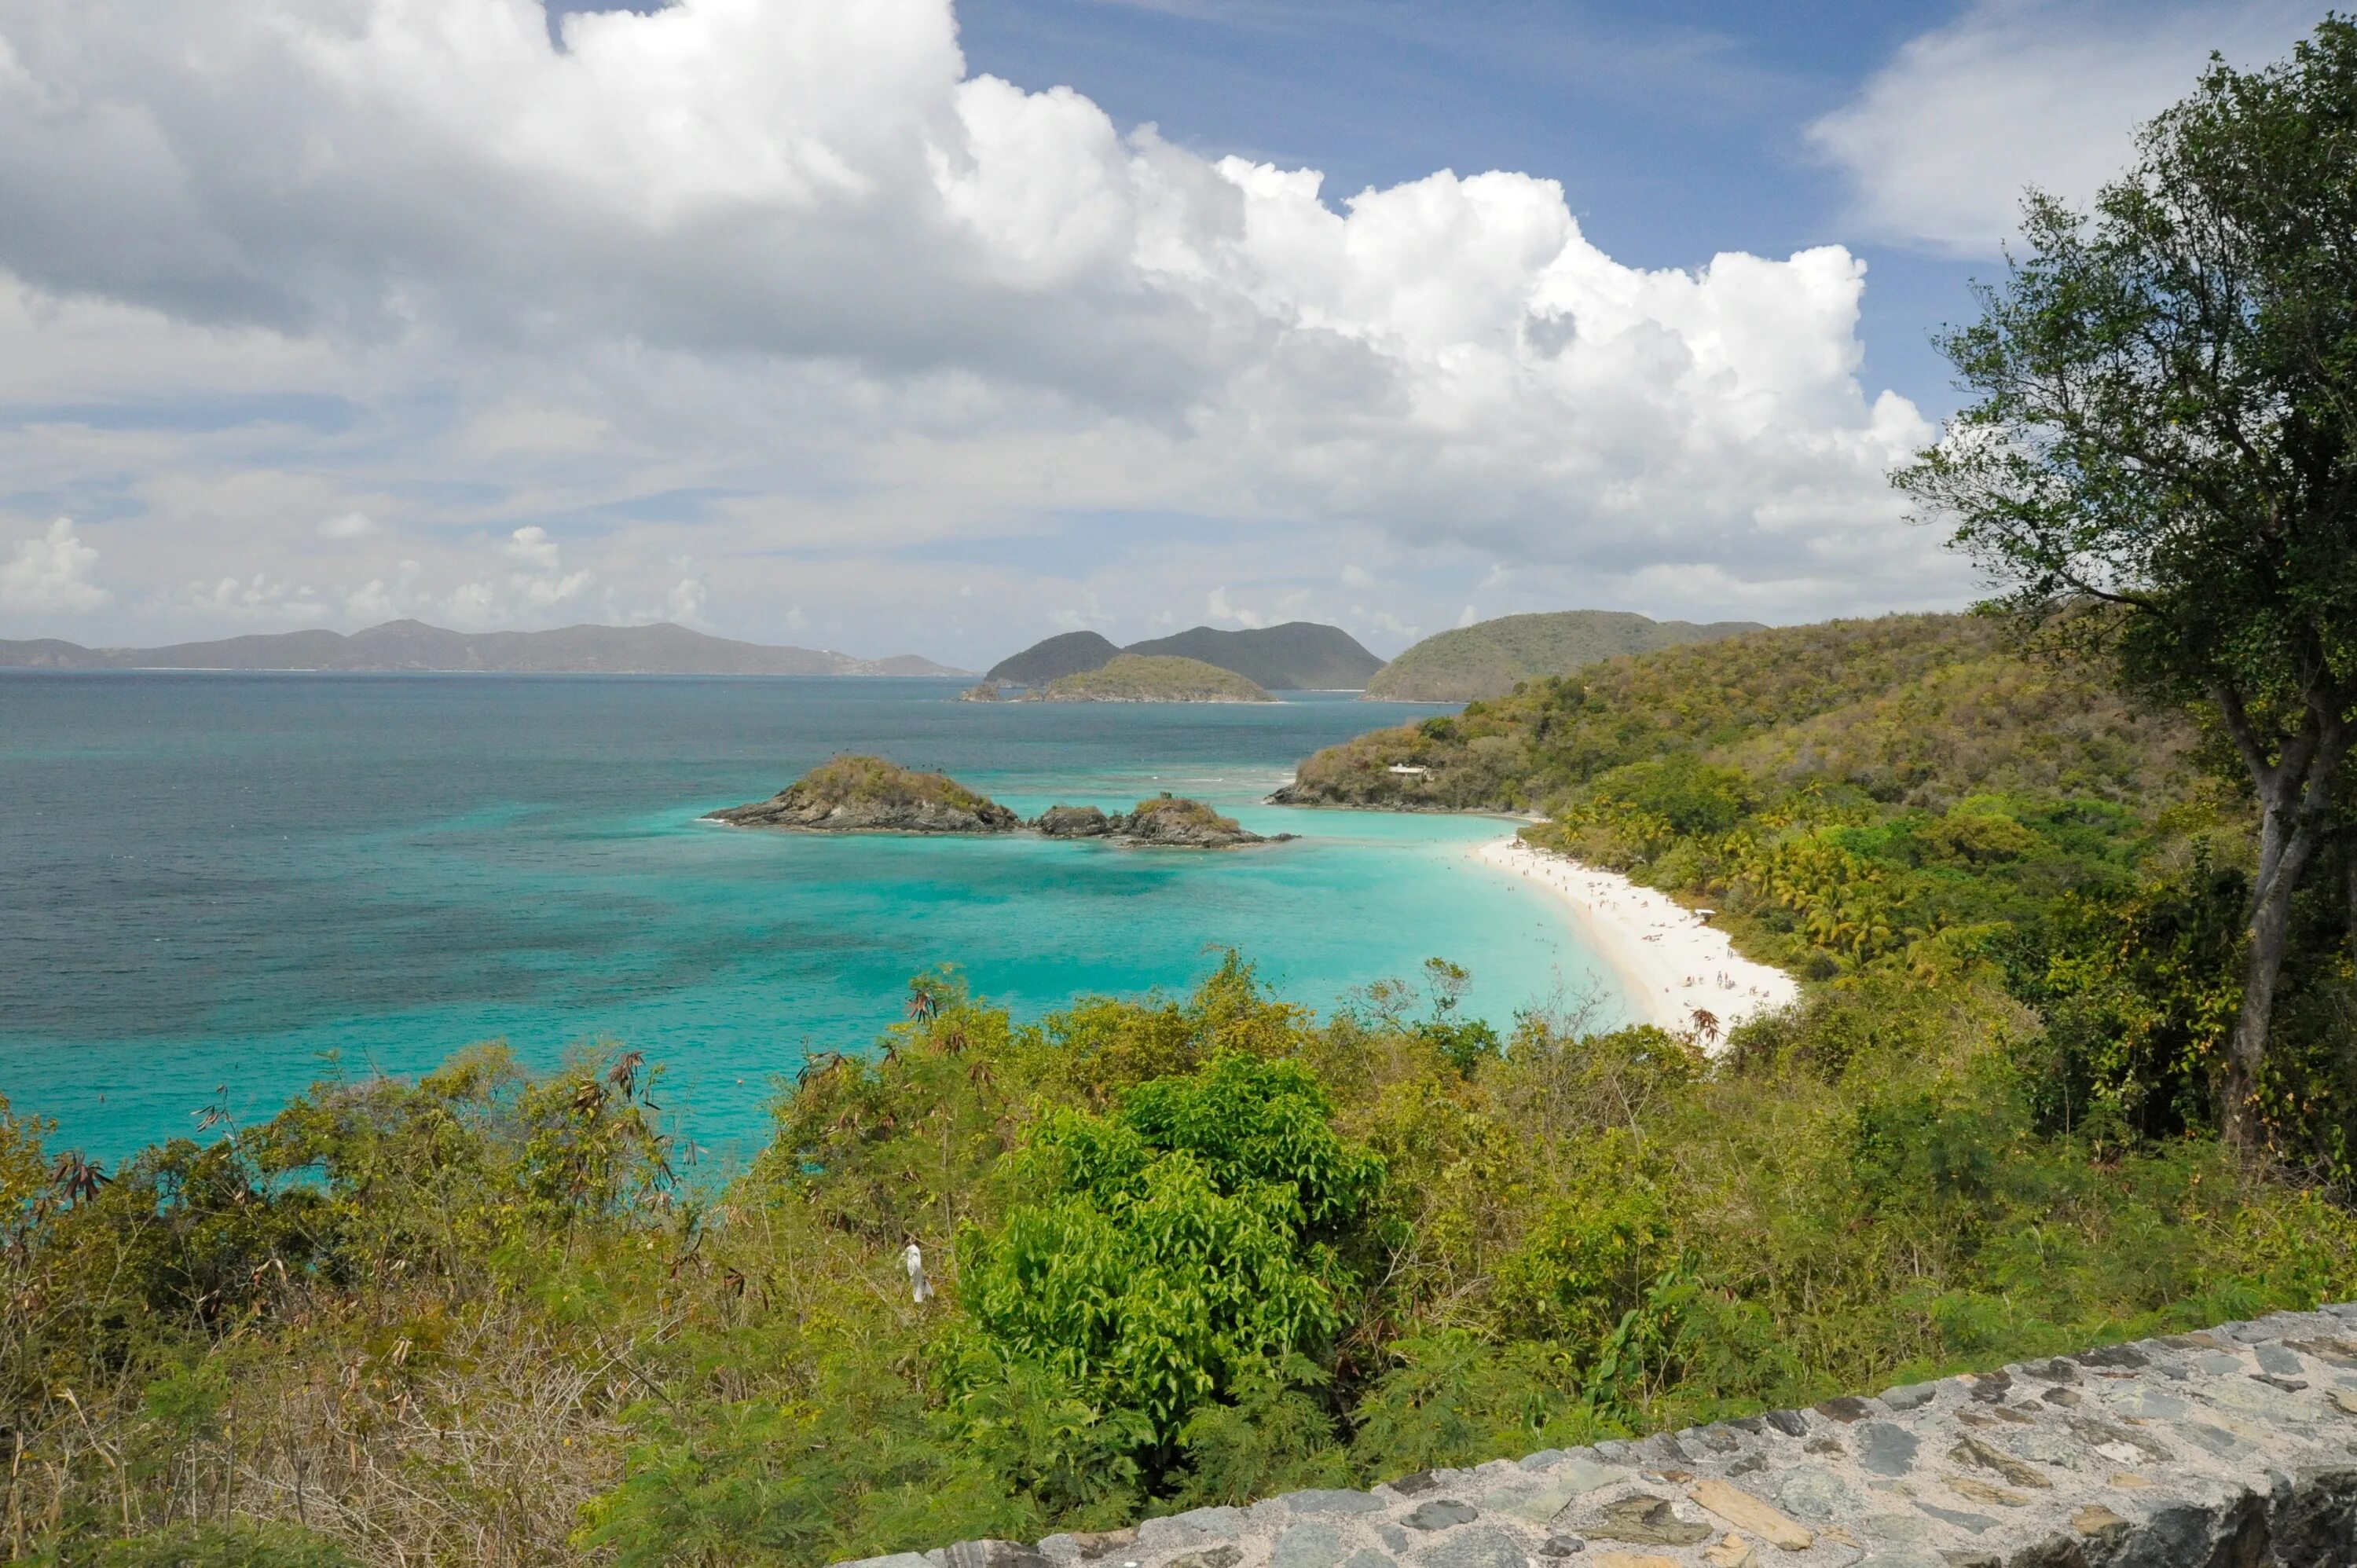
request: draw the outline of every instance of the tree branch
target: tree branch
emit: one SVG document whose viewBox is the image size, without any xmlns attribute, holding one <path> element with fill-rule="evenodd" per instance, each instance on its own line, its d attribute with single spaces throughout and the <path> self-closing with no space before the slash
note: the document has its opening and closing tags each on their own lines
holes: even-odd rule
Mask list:
<svg viewBox="0 0 2357 1568">
<path fill-rule="evenodd" d="M 2209 693 L 2222 715 L 2230 734 L 2263 800 L 2271 786 L 2276 766 L 2268 762 L 2255 725 L 2250 719 L 2241 693 L 2223 680 L 2213 680 L 2209 685 Z"/>
</svg>

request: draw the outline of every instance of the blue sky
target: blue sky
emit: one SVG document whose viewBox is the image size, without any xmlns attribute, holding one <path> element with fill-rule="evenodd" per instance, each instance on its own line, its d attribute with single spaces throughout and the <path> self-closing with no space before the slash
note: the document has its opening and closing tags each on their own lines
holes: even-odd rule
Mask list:
<svg viewBox="0 0 2357 1568">
<path fill-rule="evenodd" d="M 1522 4 L 1458 0 L 1449 5 L 1130 3 L 1125 0 L 988 0 L 960 10 L 970 63 L 1029 88 L 1079 82 L 1119 121 L 1154 124 L 1183 145 L 1325 170 L 1329 196 L 1414 179 L 1437 168 L 1522 170 L 1561 180 L 1585 231 L 1616 259 L 1644 267 L 1695 267 L 1725 249 L 1775 254 L 1846 240 L 1870 264 L 1862 329 L 1867 377 L 1944 411 L 1953 403 L 1944 367 L 1928 343 L 1932 328 L 1969 313 L 1968 280 L 1993 269 L 1898 245 L 1857 243 L 1846 219 L 1847 183 L 1806 141 L 1807 126 L 1842 105 L 1908 41 L 1957 20 L 1959 4 L 1835 5 L 1779 0 L 1740 4 Z"/>
<path fill-rule="evenodd" d="M 17 371 L 0 400 L 0 634 L 121 643 L 416 617 L 471 628 L 672 618 L 730 635 L 979 663 L 1051 631 L 1092 625 L 1124 641 L 1184 625 L 1335 619 L 1385 653 L 1448 624 L 1578 605 L 1772 621 L 1965 603 L 1975 585 L 1900 509 L 1882 478 L 1954 405 L 1929 334 L 1971 313 L 1967 279 L 1996 274 L 2015 197 L 2031 180 L 2082 200 L 2124 163 L 2132 126 L 2186 90 L 2210 48 L 2246 65 L 2277 56 L 2319 13 L 2279 1 L 1962 0 L 1867 6 L 1146 0 L 693 0 L 630 14 L 516 0 L 273 0 L 156 12 L 135 0 L 0 0 L 0 350 Z"/>
<path fill-rule="evenodd" d="M 1643 267 L 1695 267 L 1724 249 L 1773 254 L 1855 238 L 1844 222 L 1846 183 L 1805 141 L 1808 125 L 1840 106 L 1907 41 L 1957 18 L 1957 4 L 1828 5 L 1805 3 L 1586 5 L 1460 0 L 1445 7 L 1395 4 L 1125 4 L 1113 0 L 989 0 L 960 13 L 971 63 L 1028 87 L 1078 81 L 1120 120 L 1153 123 L 1187 145 L 1321 168 L 1332 195 L 1415 178 L 1436 168 L 1523 170 L 1562 180 L 1584 231 L 1614 258 Z M 1929 327 L 1968 309 L 1964 281 L 1989 269 L 1897 246 L 1854 244 L 1871 267 L 1866 306 L 1867 375 L 1935 402 L 1947 378 L 1927 342 Z"/>
</svg>

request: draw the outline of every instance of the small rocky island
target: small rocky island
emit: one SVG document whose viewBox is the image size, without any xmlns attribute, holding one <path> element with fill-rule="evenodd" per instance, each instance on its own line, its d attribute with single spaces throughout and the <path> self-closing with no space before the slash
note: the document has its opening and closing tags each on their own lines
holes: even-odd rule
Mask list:
<svg viewBox="0 0 2357 1568">
<path fill-rule="evenodd" d="M 987 834 L 1011 832 L 1023 825 L 1015 812 L 940 774 L 915 771 L 875 757 L 839 756 L 814 768 L 771 800 L 716 811 L 707 819 L 733 825 L 834 832 L 884 832 Z"/>
<path fill-rule="evenodd" d="M 1222 816 L 1202 802 L 1167 794 L 1138 803 L 1133 812 L 1109 815 L 1096 807 L 1058 805 L 1042 813 L 1031 825 L 1044 836 L 1060 839 L 1101 838 L 1119 843 L 1194 848 L 1223 848 L 1244 844 L 1288 841 L 1296 835 L 1281 834 L 1272 838 L 1243 829 L 1234 819 Z"/>
<path fill-rule="evenodd" d="M 1265 703 L 1276 701 L 1264 688 L 1243 675 L 1194 659 L 1125 654 L 1096 669 L 1058 678 L 1037 693 L 1033 700 L 1051 702 L 1199 703 Z"/>
<path fill-rule="evenodd" d="M 1015 812 L 940 773 L 918 772 L 871 756 L 840 756 L 820 765 L 772 799 L 712 811 L 705 820 L 738 826 L 813 832 L 959 834 L 1002 834 L 1028 829 L 1052 839 L 1103 839 L 1113 843 L 1192 848 L 1220 848 L 1290 840 L 1295 834 L 1257 835 L 1201 802 L 1168 794 L 1139 802 L 1132 812 L 1109 815 L 1096 807 L 1056 805 L 1027 825 Z"/>
</svg>

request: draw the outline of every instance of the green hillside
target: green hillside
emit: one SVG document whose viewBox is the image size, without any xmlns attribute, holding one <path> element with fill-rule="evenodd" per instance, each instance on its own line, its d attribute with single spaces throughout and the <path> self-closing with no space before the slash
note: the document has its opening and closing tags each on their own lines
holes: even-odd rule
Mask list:
<svg viewBox="0 0 2357 1568">
<path fill-rule="evenodd" d="M 1052 636 L 994 665 L 987 672 L 987 680 L 1028 686 L 1044 686 L 1060 678 L 1100 669 L 1122 651 L 1107 639 L 1090 629 Z"/>
<path fill-rule="evenodd" d="M 1680 621 L 1659 622 L 1626 612 L 1577 610 L 1505 617 L 1441 633 L 1417 643 L 1385 666 L 1366 683 L 1366 699 L 1458 703 L 1504 696 L 1521 681 L 1566 672 L 1608 659 L 1684 644 L 1704 642 L 1762 628 L 1751 622 L 1690 623 Z"/>
<path fill-rule="evenodd" d="M 1058 679 L 1039 694 L 1041 701 L 1060 702 L 1272 702 L 1270 694 L 1243 675 L 1196 660 L 1173 657 L 1146 657 L 1125 652 L 1099 669 Z"/>
<path fill-rule="evenodd" d="M 2031 661 L 2008 649 L 1996 621 L 1957 616 L 1903 616 L 1764 630 L 1597 665 L 1574 677 L 1536 680 L 1507 698 L 1471 704 L 1462 714 L 1370 733 L 1304 761 L 1289 796 L 1302 803 L 1467 810 L 1540 810 L 1617 767 L 1685 753 L 1760 770 L 1781 780 L 1822 777 L 1905 804 L 1929 804 L 1986 789 L 2082 789 L 2109 799 L 2153 799 L 2178 779 L 2189 734 L 2182 721 L 2132 713 L 2102 670 Z M 1394 763 L 1424 769 L 1412 775 L 1390 772 Z"/>
<path fill-rule="evenodd" d="M 1268 690 L 1358 690 L 1365 686 L 1383 663 L 1340 628 L 1316 623 L 1288 622 L 1278 626 L 1230 631 L 1200 626 L 1173 636 L 1133 644 L 1125 650 L 1136 655 L 1191 658 L 1235 671 Z"/>
<path fill-rule="evenodd" d="M 2121 697 L 2115 671 L 2092 654 L 2057 660 L 2017 647 L 2005 622 L 1978 617 L 1909 616 L 1770 630 L 1603 663 L 1443 717 L 1370 734 L 1307 759 L 1280 800 L 1293 803 L 1542 812 L 1550 820 L 1525 836 L 1706 907 L 1752 956 L 1842 987 L 1873 988 L 1901 976 L 1937 993 L 2000 995 L 2023 1013 L 2007 1050 L 2036 1068 L 2034 1093 L 2047 1112 L 2129 1140 L 2212 1132 L 2216 1066 L 2239 998 L 2238 957 L 2255 850 L 2249 805 L 2195 762 L 2204 740 L 2188 713 L 2138 709 Z M 2347 1010 L 2356 1004 L 2344 889 L 2357 872 L 2357 845 L 2342 841 L 2302 904 L 2279 1063 L 2267 1102 L 2269 1137 L 2338 1173 L 2357 1122 L 2357 1064 L 2345 1050 Z"/>
<path fill-rule="evenodd" d="M 1120 654 L 1190 660 L 1228 671 L 1265 690 L 1359 690 L 1383 664 L 1340 628 L 1315 623 L 1293 622 L 1274 627 L 1229 631 L 1204 627 L 1120 649 L 1094 631 L 1066 633 L 1045 639 L 992 667 L 989 678 L 1038 687 L 1067 676 L 1100 670 Z"/>
</svg>

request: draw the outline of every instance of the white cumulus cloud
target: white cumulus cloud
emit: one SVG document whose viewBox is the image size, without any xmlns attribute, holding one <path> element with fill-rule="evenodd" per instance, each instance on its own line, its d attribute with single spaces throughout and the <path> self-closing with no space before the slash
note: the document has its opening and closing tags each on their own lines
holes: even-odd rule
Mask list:
<svg viewBox="0 0 2357 1568">
<path fill-rule="evenodd" d="M 1232 621 L 1246 628 L 1258 628 L 1267 624 L 1266 618 L 1244 607 L 1232 602 L 1226 587 L 1222 585 L 1212 589 L 1207 596 L 1207 614 L 1214 621 Z"/>
<path fill-rule="evenodd" d="M 1952 23 L 1909 42 L 1851 103 L 1820 120 L 1809 130 L 1812 144 L 1853 181 L 1855 220 L 1866 232 L 1955 255 L 1989 258 L 2014 231 L 2021 195 L 2032 184 L 2083 205 L 2131 159 L 2136 128 L 2193 90 L 2212 49 L 2245 69 L 2278 58 L 2319 18 L 2316 7 L 2286 0 L 2225 0 L 2222 3 L 2083 4 L 2052 0 L 1978 0 Z"/>
<path fill-rule="evenodd" d="M 587 570 L 564 571 L 560 545 L 542 525 L 528 525 L 513 530 L 500 552 L 515 568 L 501 582 L 486 578 L 465 583 L 451 592 L 442 608 L 453 621 L 467 628 L 530 628 L 546 624 L 554 611 L 580 599 L 592 582 L 593 574 Z"/>
<path fill-rule="evenodd" d="M 17 543 L 11 560 L 0 567 L 0 606 L 30 613 L 90 611 L 107 604 L 113 596 L 91 578 L 100 553 L 79 537 L 73 521 L 62 517 L 53 520 L 43 533 Z"/>
<path fill-rule="evenodd" d="M 572 15 L 553 48 L 539 0 L 267 0 L 157 6 L 146 0 L 0 0 L 0 266 L 27 295 L 27 339 L 97 331 L 59 302 L 104 301 L 109 343 L 169 338 L 176 366 L 210 340 L 328 347 L 323 357 L 273 349 L 372 424 L 368 474 L 334 474 L 344 495 L 371 494 L 388 463 L 436 477 L 435 497 L 398 503 L 420 530 L 508 535 L 504 577 L 441 556 L 439 602 L 472 625 L 580 604 L 593 568 L 560 569 L 555 531 L 518 521 L 644 499 L 646 521 L 601 532 L 592 564 L 600 582 L 646 582 L 685 548 L 711 564 L 712 609 L 775 617 L 793 586 L 792 550 L 841 551 L 1020 531 L 1042 517 L 1199 514 L 1263 533 L 1383 534 L 1395 545 L 1577 568 L 1593 583 L 1704 564 L 1798 614 L 1961 594 L 1967 579 L 1898 519 L 1883 474 L 1932 433 L 1910 403 L 1859 382 L 1862 263 L 1837 245 L 1772 258 L 1728 252 L 1690 269 L 1631 268 L 1590 243 L 1556 182 L 1523 173 L 1442 171 L 1384 189 L 1329 192 L 1318 171 L 1202 156 L 1116 124 L 1080 91 L 1032 91 L 966 70 L 949 0 L 684 0 L 651 13 Z M 241 579 L 291 565 L 219 504 L 191 522 L 214 557 L 249 550 Z M 382 608 L 385 564 L 355 558 L 342 602 Z M 889 571 L 861 586 L 871 618 L 906 615 Z M 248 456 L 194 446 L 141 458 L 199 469 Z M 362 462 L 322 439 L 290 471 Z M 88 381 L 89 354 L 59 339 L 47 357 Z M 126 458 L 92 436 L 87 471 L 118 472 Z M 1075 603 L 1080 585 L 1061 579 L 1025 612 Z M 1169 600 L 1219 585 L 1184 575 L 1152 585 Z"/>
<path fill-rule="evenodd" d="M 274 579 L 264 572 L 243 579 L 232 575 L 187 584 L 170 598 L 167 608 L 179 614 L 193 612 L 237 623 L 291 626 L 318 625 L 333 618 L 333 607 L 323 601 L 311 586 Z"/>
</svg>

